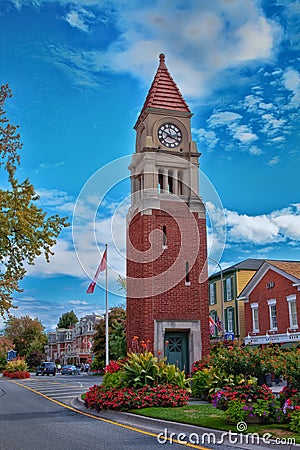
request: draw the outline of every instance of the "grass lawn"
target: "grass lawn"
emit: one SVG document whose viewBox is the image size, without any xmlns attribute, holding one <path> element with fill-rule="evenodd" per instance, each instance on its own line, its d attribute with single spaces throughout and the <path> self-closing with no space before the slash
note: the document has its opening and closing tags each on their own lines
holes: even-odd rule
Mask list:
<svg viewBox="0 0 300 450">
<path fill-rule="evenodd" d="M 217 409 L 210 404 L 200 404 L 196 405 L 191 405 L 175 408 L 154 407 L 150 408 L 136 409 L 129 412 L 149 417 L 171 421 L 199 426 L 214 429 L 237 432 L 236 427 L 227 423 L 225 419 L 225 412 Z M 288 430 L 288 426 L 285 424 L 262 424 L 260 425 L 249 425 L 246 432 L 249 433 L 257 433 L 262 436 L 264 433 L 268 433 L 272 434 L 272 438 L 287 438 L 291 437 L 296 439 L 296 443 L 300 443 L 300 434 Z"/>
</svg>

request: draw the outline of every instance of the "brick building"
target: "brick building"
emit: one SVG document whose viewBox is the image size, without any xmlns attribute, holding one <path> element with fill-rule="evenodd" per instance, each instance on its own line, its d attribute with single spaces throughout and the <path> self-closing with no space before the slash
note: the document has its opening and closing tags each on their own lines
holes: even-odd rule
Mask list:
<svg viewBox="0 0 300 450">
<path fill-rule="evenodd" d="M 48 332 L 48 343 L 45 349 L 46 357 L 48 361 L 58 361 L 61 365 L 68 364 L 74 364 L 79 365 L 86 362 L 91 362 L 93 353 L 92 351 L 93 345 L 93 336 L 95 333 L 95 326 L 101 321 L 101 316 L 94 314 L 83 316 L 75 325 L 75 326 L 69 329 L 58 328 L 53 332 Z"/>
<path fill-rule="evenodd" d="M 198 161 L 200 154 L 197 149 L 196 143 L 192 141 L 190 121 L 192 114 L 165 64 L 165 57 L 161 53 L 159 66 L 136 124 L 136 150 L 130 166 L 131 176 L 131 205 L 127 218 L 127 340 L 129 349 L 134 336 L 149 342 L 155 353 L 160 352 L 165 355 L 170 363 L 175 363 L 181 368 L 189 371 L 193 362 L 209 352 L 210 342 L 208 322 L 208 309 L 206 227 L 205 207 L 199 194 L 199 186 Z"/>
<path fill-rule="evenodd" d="M 300 320 L 300 261 L 275 261 L 269 260 L 264 262 L 249 282 L 240 295 L 239 300 L 244 302 L 245 312 L 245 323 L 247 335 L 245 339 L 245 344 L 258 345 L 272 343 L 282 344 L 286 347 L 291 345 L 300 343 L 300 332 L 299 328 Z"/>
</svg>

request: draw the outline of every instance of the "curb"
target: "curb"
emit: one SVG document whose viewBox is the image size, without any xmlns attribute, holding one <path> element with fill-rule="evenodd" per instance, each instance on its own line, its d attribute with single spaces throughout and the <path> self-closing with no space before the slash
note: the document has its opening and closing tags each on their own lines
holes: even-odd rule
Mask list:
<svg viewBox="0 0 300 450">
<path fill-rule="evenodd" d="M 204 446 L 208 445 L 217 445 L 221 447 L 222 444 L 230 446 L 243 448 L 249 450 L 262 449 L 268 449 L 273 448 L 277 450 L 300 450 L 300 445 L 288 443 L 279 443 L 274 440 L 269 438 L 265 439 L 256 437 L 254 441 L 246 434 L 239 433 L 236 431 L 227 432 L 201 427 L 194 425 L 179 423 L 142 416 L 127 412 L 111 411 L 106 411 L 96 412 L 85 407 L 80 393 L 71 403 L 74 408 L 84 412 L 90 411 L 90 413 L 98 417 L 115 422 L 120 425 L 131 426 L 137 426 L 145 431 L 151 431 L 159 436 L 162 444 L 168 443 L 167 436 L 171 439 L 169 443 L 172 444 L 172 439 L 182 440 L 183 444 L 185 442 Z"/>
</svg>

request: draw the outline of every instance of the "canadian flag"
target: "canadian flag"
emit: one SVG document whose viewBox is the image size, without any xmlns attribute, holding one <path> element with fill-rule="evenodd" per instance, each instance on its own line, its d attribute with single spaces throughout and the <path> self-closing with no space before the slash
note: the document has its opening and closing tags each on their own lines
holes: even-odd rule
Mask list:
<svg viewBox="0 0 300 450">
<path fill-rule="evenodd" d="M 106 270 L 107 266 L 107 260 L 106 262 L 107 254 L 107 250 L 105 250 L 100 263 L 93 279 L 88 288 L 86 292 L 86 294 L 90 294 L 93 293 L 96 285 L 97 280 L 99 276 L 100 272 Z"/>
<path fill-rule="evenodd" d="M 92 347 L 92 343 L 89 339 L 88 341 L 88 348 L 91 349 Z"/>
</svg>

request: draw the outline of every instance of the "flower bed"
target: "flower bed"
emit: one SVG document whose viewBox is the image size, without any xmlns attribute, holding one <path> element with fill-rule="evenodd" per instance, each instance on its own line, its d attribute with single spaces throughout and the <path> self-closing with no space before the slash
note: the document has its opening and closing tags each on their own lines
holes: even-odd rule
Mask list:
<svg viewBox="0 0 300 450">
<path fill-rule="evenodd" d="M 110 389 L 104 387 L 95 385 L 86 393 L 85 400 L 85 406 L 97 411 L 104 410 L 126 411 L 132 409 L 138 409 L 148 407 L 161 406 L 168 407 L 183 406 L 187 404 L 189 397 L 186 390 L 169 385 L 159 385 L 151 387 L 147 386 L 137 389 L 132 388 Z"/>
<path fill-rule="evenodd" d="M 10 372 L 6 370 L 4 370 L 3 373 L 3 377 L 6 377 L 14 379 L 21 379 L 30 378 L 30 376 L 29 372 L 25 371 L 20 371 Z"/>
</svg>

